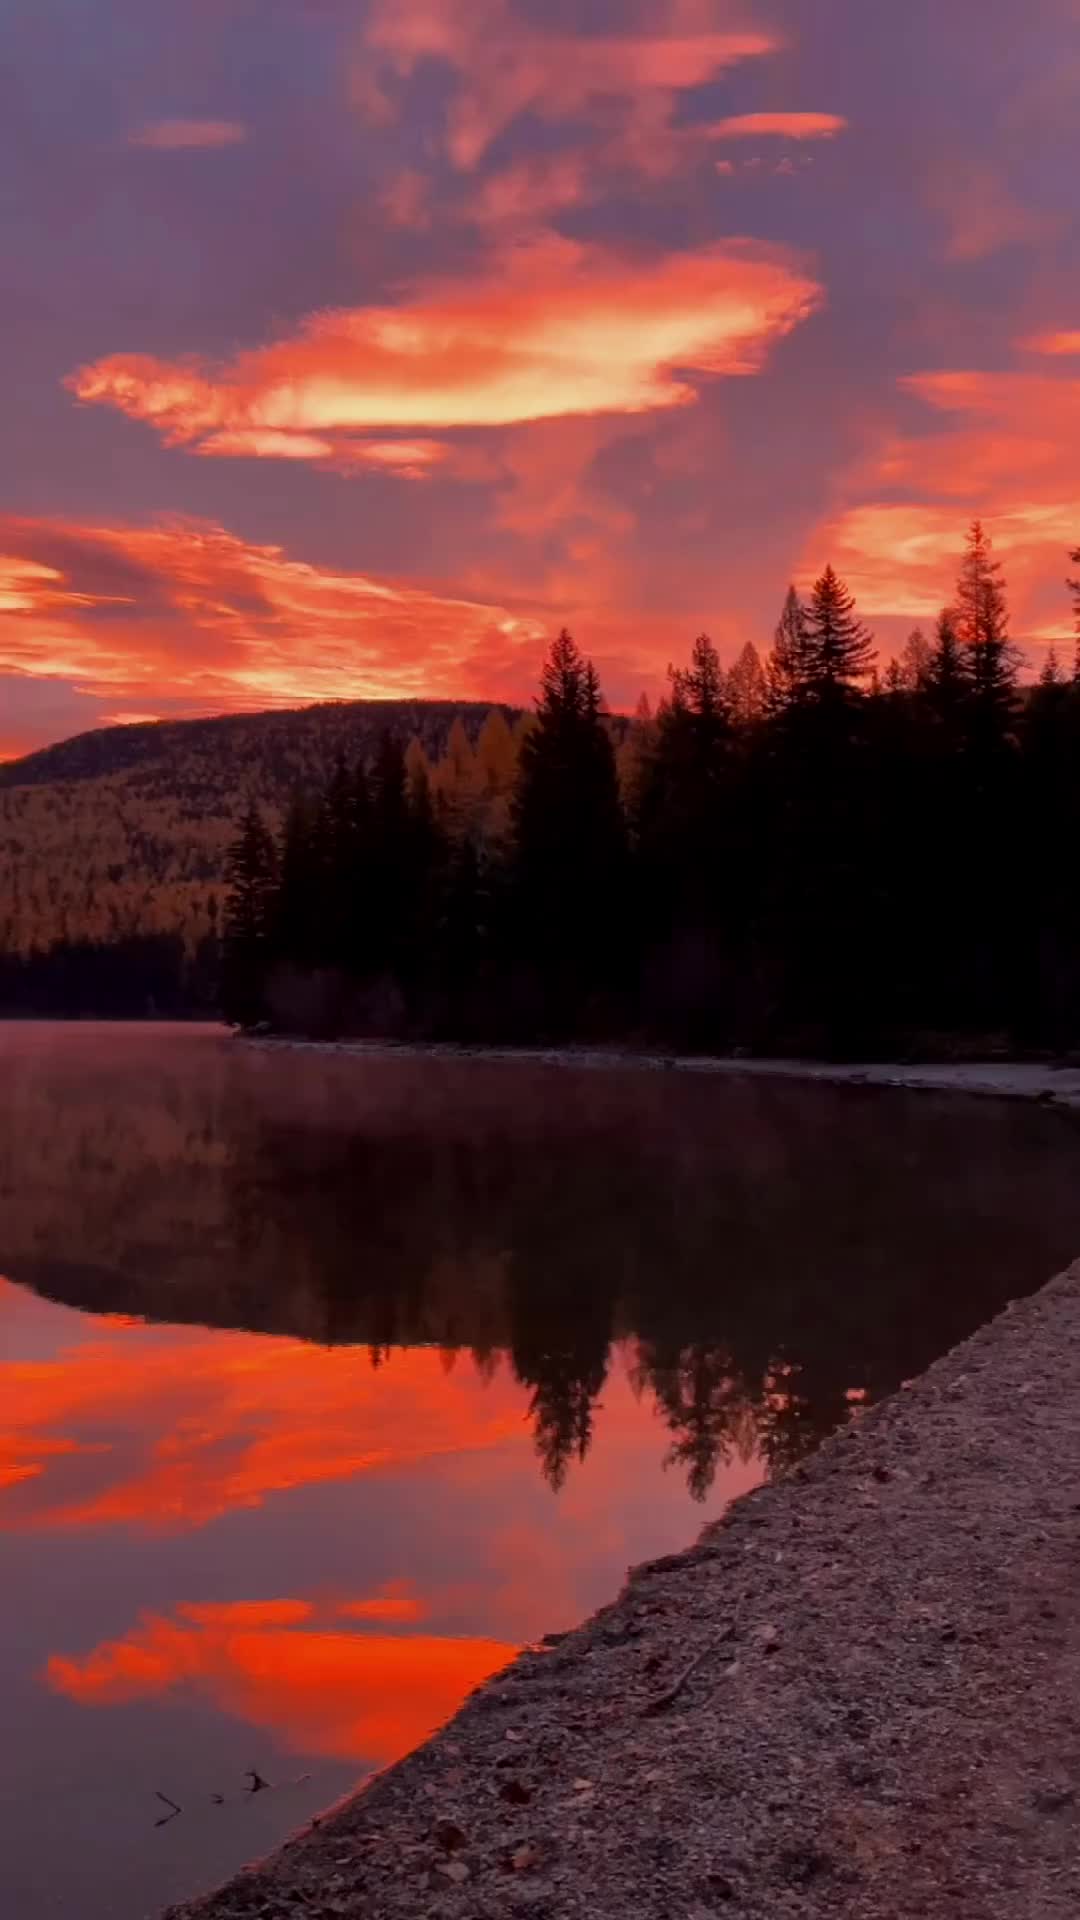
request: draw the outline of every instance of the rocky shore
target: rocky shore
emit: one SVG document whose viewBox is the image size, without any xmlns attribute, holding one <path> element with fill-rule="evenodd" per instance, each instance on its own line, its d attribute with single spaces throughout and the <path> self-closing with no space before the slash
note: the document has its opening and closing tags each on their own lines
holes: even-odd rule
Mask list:
<svg viewBox="0 0 1080 1920">
<path fill-rule="evenodd" d="M 975 1335 L 907 1389 L 842 1430 L 788 1480 L 743 1499 L 686 1554 L 633 1569 L 621 1598 L 570 1635 L 526 1654 L 476 1695 L 440 1734 L 262 1866 L 206 1899 L 173 1910 L 173 1920 L 589 1920 L 708 1920 L 715 1915 L 751 1920 L 1076 1920 L 1080 1893 L 1080 1265 Z"/>
</svg>

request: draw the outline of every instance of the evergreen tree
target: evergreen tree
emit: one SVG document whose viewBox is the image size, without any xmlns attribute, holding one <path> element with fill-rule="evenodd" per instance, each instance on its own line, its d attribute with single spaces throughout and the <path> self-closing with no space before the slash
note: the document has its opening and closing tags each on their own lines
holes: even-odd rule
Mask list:
<svg viewBox="0 0 1080 1920">
<path fill-rule="evenodd" d="M 625 859 L 625 827 L 620 806 L 614 753 L 595 674 L 565 629 L 551 645 L 543 667 L 534 725 L 523 738 L 513 810 L 516 888 L 526 968 L 538 977 L 549 1015 L 562 1025 L 572 1024 L 577 1010 L 618 962 Z"/>
<path fill-rule="evenodd" d="M 862 695 L 863 683 L 872 672 L 874 659 L 873 637 L 857 616 L 853 596 L 829 564 L 814 585 L 805 612 L 805 654 L 807 665 L 807 692 L 818 706 L 848 704 Z"/>
<path fill-rule="evenodd" d="M 903 684 L 907 691 L 918 694 L 924 692 L 928 680 L 931 656 L 931 649 L 921 628 L 916 627 L 909 636 L 904 648 L 900 664 Z"/>
<path fill-rule="evenodd" d="M 957 626 L 956 614 L 952 608 L 944 608 L 938 618 L 925 676 L 924 698 L 931 714 L 946 736 L 946 745 L 951 750 L 958 751 L 961 743 L 964 716 L 971 692 L 971 680 Z"/>
<path fill-rule="evenodd" d="M 957 628 L 970 682 L 972 719 L 978 747 L 991 750 L 1007 743 L 1015 715 L 1018 656 L 1008 639 L 1008 611 L 1001 563 L 993 557 L 991 539 L 978 519 L 970 527 L 957 587 Z"/>
<path fill-rule="evenodd" d="M 1075 576 L 1068 579 L 1067 584 L 1072 598 L 1074 619 L 1074 627 L 1076 635 L 1076 648 L 1074 656 L 1073 675 L 1074 683 L 1080 684 L 1080 576 Z M 1080 567 L 1080 547 L 1070 550 L 1070 560 L 1074 566 Z"/>
<path fill-rule="evenodd" d="M 764 717 L 768 702 L 768 683 L 758 650 L 751 642 L 747 642 L 726 676 L 725 689 L 726 703 L 732 720 L 738 727 L 749 727 Z"/>
<path fill-rule="evenodd" d="M 228 850 L 226 869 L 227 894 L 224 921 L 223 964 L 223 1010 L 228 1019 L 246 1027 L 258 1021 L 264 1013 L 264 994 L 269 960 L 275 862 L 273 842 L 253 801 L 245 814 L 237 837 Z"/>
<path fill-rule="evenodd" d="M 313 964 L 326 935 L 327 895 L 323 883 L 318 812 L 303 793 L 296 793 L 290 805 L 281 831 L 277 864 L 277 883 L 271 917 L 271 935 L 274 958 L 304 970 Z"/>
<path fill-rule="evenodd" d="M 766 704 L 769 712 L 778 715 L 788 711 L 804 698 L 810 681 L 810 664 L 805 610 L 793 584 L 789 589 L 775 633 L 773 646 L 766 667 Z"/>
</svg>

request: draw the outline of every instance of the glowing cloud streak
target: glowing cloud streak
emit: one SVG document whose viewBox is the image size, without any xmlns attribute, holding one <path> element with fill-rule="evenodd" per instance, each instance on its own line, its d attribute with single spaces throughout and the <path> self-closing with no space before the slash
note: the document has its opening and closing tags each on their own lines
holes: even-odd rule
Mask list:
<svg viewBox="0 0 1080 1920">
<path fill-rule="evenodd" d="M 759 137 L 772 137 L 802 141 L 831 139 L 845 131 L 849 122 L 844 118 L 833 114 L 805 112 L 773 113 L 760 112 L 728 117 L 710 128 L 713 139 L 735 140 Z"/>
<path fill-rule="evenodd" d="M 177 521 L 148 528 L 112 527 L 11 517 L 0 526 L 0 671 L 65 679 L 137 711 L 166 687 L 174 709 L 202 712 L 327 699 L 487 691 L 484 667 L 498 661 L 524 693 L 531 685 L 545 624 L 533 615 L 345 571 L 337 572 L 291 558 L 279 547 L 248 544 L 220 527 Z M 412 447 L 409 455 L 420 462 L 424 450 Z"/>
<path fill-rule="evenodd" d="M 487 281 L 430 290 L 400 307 L 341 310 L 312 316 L 296 336 L 246 354 L 221 369 L 121 353 L 90 364 L 73 373 L 68 384 L 83 402 L 105 404 L 153 426 L 167 444 L 195 446 L 200 452 L 324 458 L 341 446 L 327 436 L 381 429 L 498 427 L 560 417 L 641 413 L 689 404 L 696 395 L 689 377 L 755 373 L 771 346 L 810 315 L 821 301 L 820 287 L 791 257 L 739 242 L 639 265 L 619 262 L 571 243 L 552 240 L 521 252 Z M 391 464 L 384 444 L 373 458 Z M 400 464 L 414 464 L 411 446 Z"/>
</svg>

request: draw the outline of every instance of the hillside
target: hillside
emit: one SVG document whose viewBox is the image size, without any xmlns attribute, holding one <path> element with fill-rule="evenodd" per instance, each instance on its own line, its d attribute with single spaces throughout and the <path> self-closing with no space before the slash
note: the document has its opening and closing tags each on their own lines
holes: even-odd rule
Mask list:
<svg viewBox="0 0 1080 1920">
<path fill-rule="evenodd" d="M 362 701 L 210 719 L 120 726 L 89 732 L 0 767 L 0 951 L 22 953 L 64 940 L 114 941 L 138 934 L 179 931 L 190 947 L 214 928 L 220 899 L 224 857 L 239 815 L 251 797 L 276 821 L 294 790 L 320 788 L 340 756 L 351 762 L 370 756 L 384 730 L 421 742 L 430 761 L 440 758 L 457 718 L 475 743 L 491 709 L 469 702 Z"/>
</svg>

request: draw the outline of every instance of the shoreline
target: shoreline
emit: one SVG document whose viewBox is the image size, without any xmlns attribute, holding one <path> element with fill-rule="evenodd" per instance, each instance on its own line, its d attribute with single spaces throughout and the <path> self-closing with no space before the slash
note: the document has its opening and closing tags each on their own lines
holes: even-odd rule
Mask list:
<svg viewBox="0 0 1080 1920">
<path fill-rule="evenodd" d="M 1080 1262 L 1034 1296 L 1009 1308 L 905 1389 L 844 1427 L 792 1475 L 736 1502 L 687 1552 L 632 1569 L 620 1598 L 557 1642 L 528 1651 L 476 1693 L 440 1732 L 266 1862 L 210 1896 L 170 1909 L 170 1920 L 330 1920 L 401 1920 L 445 1915 L 451 1920 L 664 1920 L 734 1914 L 742 1920 L 915 1920 L 1070 1920 L 1080 1908 L 1080 1634 L 1074 1596 L 1080 1534 Z"/>
<path fill-rule="evenodd" d="M 926 1063 L 840 1063 L 778 1058 L 675 1055 L 602 1048 L 472 1046 L 464 1043 L 378 1040 L 373 1039 L 322 1041 L 292 1035 L 239 1035 L 245 1045 L 270 1050 L 291 1050 L 357 1058 L 409 1057 L 527 1064 L 592 1071 L 674 1072 L 707 1076 L 793 1080 L 843 1086 L 883 1088 L 902 1091 L 959 1093 L 971 1096 L 1028 1100 L 1080 1111 L 1080 1066 L 1017 1060 Z"/>
</svg>

